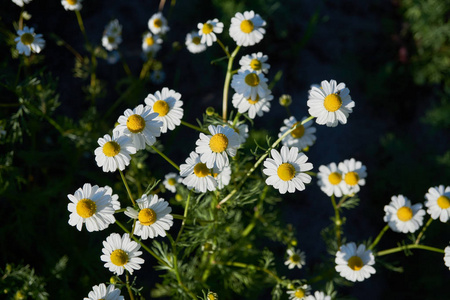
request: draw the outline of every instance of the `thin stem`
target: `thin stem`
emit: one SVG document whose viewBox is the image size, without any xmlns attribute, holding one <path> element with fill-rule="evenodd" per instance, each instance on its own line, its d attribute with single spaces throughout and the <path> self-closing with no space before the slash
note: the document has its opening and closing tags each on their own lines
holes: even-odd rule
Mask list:
<svg viewBox="0 0 450 300">
<path fill-rule="evenodd" d="M 393 248 L 381 251 L 377 253 L 374 254 L 377 256 L 381 256 L 390 254 L 403 251 L 403 250 L 410 249 L 421 249 L 435 252 L 440 253 L 444 253 L 446 252 L 442 249 L 424 245 L 410 244 L 408 245 L 406 245 Z"/>
<path fill-rule="evenodd" d="M 126 286 L 131 300 L 134 300 L 134 296 L 130 286 L 129 283 L 129 275 L 127 270 L 126 273 Z"/>
<path fill-rule="evenodd" d="M 84 25 L 81 15 L 80 11 L 79 10 L 75 10 L 76 15 L 79 26 L 82 33 L 84 37 L 85 41 L 87 45 L 90 45 L 89 40 L 88 40 Z"/>
<path fill-rule="evenodd" d="M 131 200 L 134 207 L 136 204 L 132 196 L 131 192 L 124 175 L 122 171 L 120 170 L 119 170 L 121 177 L 123 181 L 129 197 Z"/>
<path fill-rule="evenodd" d="M 334 194 L 332 194 L 331 199 L 332 204 L 335 212 L 335 220 L 336 232 L 336 236 L 338 248 L 341 246 L 341 234 L 340 227 L 342 224 L 340 217 L 339 210 L 337 207 L 335 199 Z"/>
<path fill-rule="evenodd" d="M 175 168 L 179 171 L 180 171 L 180 169 L 178 165 L 176 164 L 164 154 L 155 147 L 152 144 L 151 148 L 156 152 L 168 162 Z"/>
<path fill-rule="evenodd" d="M 384 234 L 389 228 L 389 225 L 386 225 L 381 231 L 378 235 L 374 241 L 368 248 L 368 250 L 372 250 L 379 242 Z"/>
<path fill-rule="evenodd" d="M 238 112 L 237 112 L 232 124 L 233 129 L 236 125 L 238 121 L 241 114 Z"/>
<path fill-rule="evenodd" d="M 208 135 L 211 134 L 210 132 L 199 127 L 189 123 L 182 120 L 181 119 L 181 124 L 185 126 L 195 130 L 198 131 L 199 131 Z"/>
<path fill-rule="evenodd" d="M 20 15 L 19 19 L 18 28 L 19 30 L 23 30 L 23 15 L 25 7 L 23 6 L 22 6 Z"/>
<path fill-rule="evenodd" d="M 415 244 L 419 244 L 420 241 L 426 230 L 433 220 L 431 217 L 430 217 L 426 224 L 421 231 L 418 236 L 415 242 Z"/>
<path fill-rule="evenodd" d="M 188 213 L 190 201 L 191 193 L 191 191 L 189 191 L 188 197 L 186 201 L 185 208 L 184 212 L 183 219 L 180 230 L 178 234 L 176 239 L 176 243 L 178 243 L 179 240 L 184 229 L 184 228 L 186 221 Z"/>
<path fill-rule="evenodd" d="M 342 207 L 341 206 L 349 196 L 348 195 L 344 195 L 343 198 L 342 196 L 338 204 L 337 205 L 338 208 Z"/>
<path fill-rule="evenodd" d="M 217 42 L 223 50 L 228 58 L 230 57 L 230 53 L 229 52 L 224 45 L 220 40 L 220 39 L 217 38 Z"/>
<path fill-rule="evenodd" d="M 176 219 L 189 221 L 201 223 L 214 223 L 217 221 L 215 220 L 208 220 L 193 218 L 195 219 L 190 219 L 185 217 L 181 215 L 176 214 L 172 214 L 173 218 Z"/>
<path fill-rule="evenodd" d="M 226 122 L 227 120 L 227 116 L 228 96 L 229 86 L 230 84 L 232 72 L 233 61 L 238 52 L 240 48 L 238 45 L 229 58 L 226 76 L 224 85 L 223 96 L 223 103 L 222 108 L 223 112 L 222 113 L 223 121 Z"/>
<path fill-rule="evenodd" d="M 260 271 L 262 271 L 266 273 L 272 277 L 278 282 L 282 282 L 282 279 L 277 276 L 276 274 L 269 270 L 265 268 L 259 267 L 254 265 L 242 263 L 240 262 L 216 262 L 216 264 L 224 265 L 228 266 L 232 266 L 247 269 L 254 269 Z"/>
</svg>

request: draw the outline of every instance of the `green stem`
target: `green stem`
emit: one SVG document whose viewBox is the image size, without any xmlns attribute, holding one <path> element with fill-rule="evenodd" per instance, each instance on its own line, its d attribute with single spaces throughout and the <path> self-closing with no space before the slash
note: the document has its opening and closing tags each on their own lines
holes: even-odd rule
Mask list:
<svg viewBox="0 0 450 300">
<path fill-rule="evenodd" d="M 129 284 L 129 275 L 127 270 L 126 273 L 126 286 L 131 300 L 135 300 L 134 299 L 133 293 Z"/>
<path fill-rule="evenodd" d="M 229 87 L 231 79 L 232 71 L 233 61 L 238 52 L 240 48 L 238 45 L 229 58 L 226 76 L 224 85 L 223 96 L 222 114 L 223 120 L 225 123 L 227 120 L 227 115 L 228 97 Z"/>
<path fill-rule="evenodd" d="M 217 221 L 215 220 L 208 220 L 193 218 L 195 219 L 189 219 L 181 215 L 175 214 L 170 214 L 172 215 L 174 219 L 184 220 L 189 221 L 203 223 L 214 223 Z"/>
<path fill-rule="evenodd" d="M 332 194 L 331 199 L 332 204 L 335 212 L 335 220 L 336 232 L 336 236 L 338 248 L 341 246 L 341 232 L 340 228 L 342 224 L 342 221 L 341 221 L 338 207 L 337 207 L 335 199 L 334 194 Z"/>
<path fill-rule="evenodd" d="M 178 242 L 184 229 L 184 228 L 186 221 L 188 213 L 190 201 L 191 192 L 189 191 L 188 197 L 186 201 L 185 208 L 184 212 L 183 219 L 180 230 L 178 234 L 176 239 L 176 243 Z"/>
<path fill-rule="evenodd" d="M 265 186 L 261 194 L 259 201 L 254 210 L 254 215 L 251 222 L 248 225 L 243 231 L 241 235 L 244 238 L 253 230 L 256 225 L 257 221 L 260 216 L 260 213 L 263 203 L 264 200 L 268 190 L 268 185 L 265 185 Z"/>
<path fill-rule="evenodd" d="M 233 129 L 236 125 L 238 121 L 241 114 L 238 112 L 237 112 L 232 124 Z"/>
<path fill-rule="evenodd" d="M 247 269 L 254 269 L 260 271 L 262 271 L 266 273 L 272 277 L 279 283 L 283 282 L 281 281 L 283 280 L 276 275 L 276 274 L 269 270 L 265 268 L 259 267 L 254 265 L 242 263 L 240 262 L 217 262 L 216 260 L 216 264 L 224 265 L 228 266 L 232 266 Z"/>
<path fill-rule="evenodd" d="M 418 236 L 415 242 L 415 244 L 419 244 L 420 241 L 426 230 L 429 226 L 433 220 L 431 217 L 430 217 L 426 224 L 421 231 Z"/>
<path fill-rule="evenodd" d="M 421 249 L 435 252 L 440 253 L 444 253 L 446 252 L 442 249 L 429 246 L 413 244 L 408 244 L 410 245 L 406 245 L 393 248 L 381 251 L 380 251 L 377 253 L 374 254 L 377 256 L 381 256 L 390 254 L 403 251 L 403 250 L 410 249 Z"/>
<path fill-rule="evenodd" d="M 124 175 L 122 171 L 120 170 L 119 170 L 121 177 L 123 181 L 129 197 L 134 207 L 136 204 L 132 196 L 131 192 Z"/>
<path fill-rule="evenodd" d="M 175 168 L 179 171 L 180 171 L 180 169 L 178 165 L 176 164 L 164 154 L 155 147 L 152 144 L 151 148 L 156 152 L 168 162 Z"/>
<path fill-rule="evenodd" d="M 81 15 L 80 11 L 79 10 L 75 10 L 76 15 L 79 26 L 82 33 L 84 37 L 85 41 L 87 45 L 90 45 L 89 40 L 88 40 L 84 25 Z"/>
<path fill-rule="evenodd" d="M 338 204 L 337 203 L 337 208 L 340 208 L 341 206 L 349 196 L 347 195 L 345 195 L 342 197 L 341 198 Z"/>
<path fill-rule="evenodd" d="M 228 58 L 230 58 L 230 54 L 229 52 L 224 45 L 220 40 L 220 39 L 217 38 L 217 42 L 223 50 Z"/>
<path fill-rule="evenodd" d="M 181 119 L 181 124 L 185 126 L 195 130 L 198 131 L 199 131 L 208 135 L 212 134 L 210 132 L 199 127 L 189 123 L 182 120 Z"/>
<path fill-rule="evenodd" d="M 384 234 L 389 228 L 389 225 L 386 225 L 381 231 L 378 235 L 374 241 L 368 248 L 368 250 L 372 250 L 379 242 Z"/>
</svg>

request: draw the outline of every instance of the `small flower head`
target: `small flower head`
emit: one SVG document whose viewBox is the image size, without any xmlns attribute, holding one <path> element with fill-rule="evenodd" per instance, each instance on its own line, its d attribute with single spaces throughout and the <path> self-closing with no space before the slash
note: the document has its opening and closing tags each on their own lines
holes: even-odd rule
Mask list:
<svg viewBox="0 0 450 300">
<path fill-rule="evenodd" d="M 305 298 L 305 300 L 331 300 L 331 296 L 328 296 L 324 294 L 324 293 L 320 291 L 317 291 L 313 294 L 315 295 L 310 295 Z"/>
<path fill-rule="evenodd" d="M 342 171 L 338 169 L 337 164 L 333 162 L 328 165 L 321 165 L 319 168 L 319 173 L 317 174 L 318 180 L 318 184 L 323 192 L 330 197 L 334 194 L 337 197 L 343 197 L 343 186 L 345 183 L 342 175 Z"/>
<path fill-rule="evenodd" d="M 77 11 L 81 10 L 82 6 L 82 3 L 81 5 L 82 0 L 61 0 L 61 3 L 66 11 Z"/>
<path fill-rule="evenodd" d="M 223 29 L 224 26 L 222 22 L 219 22 L 217 18 L 216 18 L 203 23 L 198 23 L 197 28 L 199 29 L 198 34 L 201 38 L 201 42 L 202 44 L 206 44 L 208 46 L 212 46 L 213 42 L 217 41 L 216 33 L 217 34 L 218 34 L 222 33 Z"/>
<path fill-rule="evenodd" d="M 144 263 L 144 259 L 139 257 L 142 253 L 141 251 L 137 251 L 140 249 L 140 245 L 134 241 L 131 240 L 129 234 L 125 233 L 122 237 L 117 233 L 113 233 L 107 237 L 105 241 L 103 241 L 103 250 L 102 248 L 103 255 L 101 255 L 101 261 L 105 262 L 104 266 L 114 273 L 121 276 L 126 269 L 131 275 L 134 270 L 138 270 L 142 267 L 140 265 Z"/>
<path fill-rule="evenodd" d="M 119 44 L 123 41 L 121 36 L 122 32 L 122 27 L 116 18 L 115 20 L 114 20 L 110 21 L 105 28 L 102 39 L 102 44 L 105 49 L 109 51 L 112 51 L 118 48 Z"/>
<path fill-rule="evenodd" d="M 270 70 L 270 66 L 266 61 L 268 60 L 268 56 L 263 54 L 262 52 L 257 52 L 259 53 L 255 53 L 248 55 L 243 56 L 240 60 L 239 63 L 241 67 L 241 70 L 248 70 L 254 72 L 258 73 L 256 74 L 263 73 L 268 73 L 269 68 Z"/>
<path fill-rule="evenodd" d="M 367 176 L 366 167 L 361 162 L 357 161 L 353 158 L 349 159 L 350 160 L 345 160 L 338 165 L 339 170 L 342 172 L 342 179 L 344 182 L 342 189 L 344 194 L 349 195 L 359 192 L 361 186 L 365 186 L 365 179 Z"/>
<path fill-rule="evenodd" d="M 163 183 L 166 189 L 172 192 L 172 193 L 176 193 L 176 186 L 182 181 L 181 177 L 177 174 L 172 172 L 165 175 L 165 179 L 164 179 Z"/>
<path fill-rule="evenodd" d="M 104 137 L 97 140 L 99 147 L 95 149 L 95 159 L 98 166 L 102 168 L 104 172 L 114 172 L 118 169 L 122 171 L 125 167 L 129 165 L 131 159 L 130 154 L 135 154 L 137 150 L 132 141 L 129 137 L 124 135 L 120 136 L 118 135 L 117 131 L 114 131 L 112 139 L 109 134 L 104 135 Z"/>
<path fill-rule="evenodd" d="M 450 186 L 444 187 L 444 184 L 439 186 L 429 188 L 428 193 L 424 196 L 427 200 L 424 204 L 428 207 L 427 212 L 433 219 L 438 219 L 443 223 L 447 222 L 450 218 Z"/>
<path fill-rule="evenodd" d="M 287 265 L 289 269 L 293 269 L 293 268 L 297 267 L 300 269 L 302 268 L 305 263 L 305 253 L 297 249 L 288 249 L 287 252 L 288 258 L 285 262 L 285 265 Z"/>
<path fill-rule="evenodd" d="M 306 299 L 306 298 L 309 294 L 311 289 L 312 288 L 308 285 L 305 284 L 298 287 L 287 291 L 290 300 L 301 300 Z"/>
<path fill-rule="evenodd" d="M 146 97 L 145 102 L 151 109 L 152 112 L 157 113 L 157 117 L 154 119 L 162 121 L 161 132 L 166 134 L 167 130 L 174 130 L 176 126 L 179 126 L 183 117 L 184 111 L 182 107 L 183 105 L 183 101 L 181 101 L 181 94 L 171 89 L 165 87 L 160 91 L 156 91 L 155 94 L 150 94 Z"/>
<path fill-rule="evenodd" d="M 289 107 L 292 103 L 292 98 L 291 96 L 287 94 L 284 94 L 280 96 L 279 101 L 280 105 L 285 107 Z"/>
<path fill-rule="evenodd" d="M 17 30 L 18 37 L 15 38 L 15 42 L 17 43 L 16 48 L 19 52 L 19 54 L 25 54 L 26 56 L 30 56 L 31 52 L 38 53 L 45 47 L 45 41 L 42 37 L 42 34 L 37 34 L 34 32 L 34 28 L 30 28 L 25 26 L 23 30 Z"/>
<path fill-rule="evenodd" d="M 21 7 L 22 7 L 26 4 L 30 3 L 33 0 L 12 0 L 12 2 Z"/>
<path fill-rule="evenodd" d="M 180 176 L 185 177 L 182 182 L 182 183 L 188 187 L 189 189 L 194 188 L 195 191 L 205 193 L 208 189 L 208 191 L 212 191 L 216 190 L 217 182 L 212 175 L 210 170 L 205 163 L 201 162 L 200 157 L 196 152 L 191 152 L 189 157 L 186 160 L 186 164 L 180 164 Z"/>
<path fill-rule="evenodd" d="M 246 98 L 257 99 L 257 97 L 263 98 L 269 93 L 268 91 L 267 80 L 262 73 L 256 74 L 258 73 L 247 70 L 239 70 L 237 74 L 233 75 L 232 79 L 231 86 L 235 91 L 236 93 L 241 94 Z"/>
<path fill-rule="evenodd" d="M 150 18 L 148 22 L 148 26 L 151 32 L 156 35 L 162 35 L 168 32 L 170 28 L 169 29 L 168 23 L 164 16 L 163 16 L 161 12 L 157 12 L 159 13 L 156 13 Z"/>
<path fill-rule="evenodd" d="M 444 261 L 445 265 L 449 268 L 450 271 L 450 246 L 447 246 L 444 250 L 445 254 L 444 257 Z"/>
<path fill-rule="evenodd" d="M 145 54 L 150 55 L 154 55 L 161 49 L 162 39 L 157 35 L 155 35 L 149 32 L 147 32 L 143 37 L 142 45 L 142 49 Z"/>
<path fill-rule="evenodd" d="M 311 127 L 312 123 L 311 120 L 302 125 L 298 125 L 307 118 L 305 116 L 300 123 L 296 118 L 292 116 L 288 119 L 285 119 L 284 122 L 285 126 L 281 127 L 278 137 L 280 137 L 284 134 L 289 130 L 296 127 L 292 132 L 283 139 L 283 145 L 290 147 L 296 147 L 300 149 L 304 149 L 313 145 L 317 137 L 313 134 L 317 131 L 315 127 Z"/>
<path fill-rule="evenodd" d="M 239 141 L 241 145 L 244 144 L 248 137 L 248 131 L 249 133 L 248 125 L 244 123 L 238 124 L 233 127 L 233 125 L 232 127 L 233 121 L 229 120 L 228 122 L 233 129 L 239 136 L 240 141 Z"/>
<path fill-rule="evenodd" d="M 402 195 L 392 196 L 392 201 L 383 208 L 386 213 L 384 217 L 384 221 L 387 222 L 391 229 L 396 232 L 408 233 L 408 232 L 412 233 L 419 229 L 423 222 L 423 218 L 426 213 L 422 208 L 422 204 L 420 203 L 413 205 L 411 203 L 407 198 Z"/>
<path fill-rule="evenodd" d="M 120 295 L 120 289 L 116 289 L 114 285 L 110 284 L 107 288 L 104 283 L 101 283 L 101 284 L 93 286 L 91 292 L 89 292 L 88 297 L 85 297 L 84 300 L 124 300 L 124 297 Z"/>
<path fill-rule="evenodd" d="M 213 292 L 209 291 L 208 290 L 207 299 L 208 300 L 218 300 L 219 298 L 217 294 Z"/>
<path fill-rule="evenodd" d="M 207 48 L 206 44 L 201 43 L 201 37 L 196 30 L 191 32 L 186 35 L 185 44 L 188 50 L 189 51 L 194 54 L 204 52 Z"/>
<path fill-rule="evenodd" d="M 226 166 L 221 170 L 216 167 L 212 168 L 212 170 L 211 174 L 217 182 L 217 187 L 218 189 L 222 189 L 230 183 L 231 177 L 231 168 L 230 166 Z"/>
<path fill-rule="evenodd" d="M 248 112 L 249 118 L 254 119 L 257 115 L 261 117 L 265 112 L 269 112 L 271 106 L 270 102 L 273 98 L 270 90 L 267 90 L 268 93 L 264 97 L 256 96 L 256 98 L 246 97 L 242 94 L 235 93 L 232 100 L 233 106 L 238 109 L 239 113 L 243 113 Z"/>
<path fill-rule="evenodd" d="M 341 246 L 340 249 L 336 254 L 335 260 L 336 264 L 335 268 L 337 272 L 339 272 L 341 277 L 353 282 L 360 281 L 369 278 L 371 274 L 375 274 L 376 270 L 371 266 L 375 263 L 375 259 L 373 254 L 371 250 L 366 250 L 365 245 L 361 244 L 357 248 L 355 243 L 352 242 Z"/>
<path fill-rule="evenodd" d="M 229 34 L 232 39 L 236 42 L 238 46 L 251 46 L 255 44 L 260 42 L 263 38 L 266 30 L 262 27 L 266 25 L 266 23 L 260 16 L 252 11 L 247 11 L 243 13 L 238 12 L 231 20 L 231 24 L 229 30 Z"/>
</svg>

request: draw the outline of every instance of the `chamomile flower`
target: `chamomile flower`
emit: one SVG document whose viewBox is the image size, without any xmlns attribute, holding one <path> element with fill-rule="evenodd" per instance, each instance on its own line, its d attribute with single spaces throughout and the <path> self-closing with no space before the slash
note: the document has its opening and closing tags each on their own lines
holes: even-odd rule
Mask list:
<svg viewBox="0 0 450 300">
<path fill-rule="evenodd" d="M 342 190 L 344 194 L 349 195 L 359 192 L 361 186 L 365 186 L 365 178 L 367 177 L 366 168 L 361 162 L 357 161 L 353 158 L 340 162 L 338 166 L 339 170 L 342 172 L 342 176 L 344 183 L 342 186 Z"/>
<path fill-rule="evenodd" d="M 101 261 L 105 262 L 104 266 L 114 273 L 121 276 L 126 269 L 131 275 L 134 270 L 138 270 L 142 267 L 140 265 L 144 263 L 144 259 L 139 257 L 142 253 L 142 251 L 137 251 L 140 249 L 140 245 L 134 241 L 131 240 L 129 234 L 125 233 L 122 237 L 117 233 L 113 233 L 107 237 L 105 241 L 103 241 L 103 250 L 102 248 L 103 255 L 101 255 Z"/>
<path fill-rule="evenodd" d="M 320 291 L 317 291 L 313 294 L 315 295 L 310 295 L 305 298 L 305 300 L 331 300 L 331 296 L 328 296 L 324 294 L 324 293 Z"/>
<path fill-rule="evenodd" d="M 193 32 L 186 34 L 185 44 L 188 50 L 189 51 L 194 54 L 203 52 L 207 49 L 206 45 L 201 43 L 201 38 L 197 31 L 191 31 Z"/>
<path fill-rule="evenodd" d="M 211 169 L 215 166 L 220 169 L 230 164 L 229 161 L 228 154 L 232 157 L 236 155 L 237 149 L 240 144 L 240 140 L 239 136 L 231 127 L 218 125 L 218 126 L 209 125 L 208 129 L 211 135 L 206 135 L 200 132 L 200 138 L 196 142 L 197 147 L 196 147 L 195 151 L 200 154 L 201 162 L 206 164 L 207 168 Z"/>
<path fill-rule="evenodd" d="M 141 104 L 132 110 L 130 109 L 125 110 L 123 115 L 118 118 L 118 124 L 113 131 L 119 135 L 125 135 L 131 138 L 133 144 L 137 150 L 145 149 L 146 145 L 152 146 L 156 141 L 156 137 L 160 137 L 162 122 L 157 119 L 157 114 L 152 112 L 150 106 L 145 106 Z"/>
<path fill-rule="evenodd" d="M 249 129 L 248 130 L 248 125 L 244 123 L 238 124 L 233 127 L 232 127 L 233 121 L 229 120 L 228 122 L 230 125 L 234 130 L 239 136 L 240 141 L 239 141 L 241 145 L 245 143 L 245 142 L 248 137 L 248 133 Z"/>
<path fill-rule="evenodd" d="M 111 21 L 106 25 L 105 30 L 104 32 L 109 35 L 120 36 L 122 35 L 122 26 L 117 19 L 115 19 Z"/>
<path fill-rule="evenodd" d="M 160 91 L 156 91 L 155 94 L 150 94 L 146 97 L 145 102 L 149 107 L 150 105 L 152 112 L 159 114 L 155 119 L 162 122 L 161 132 L 165 133 L 169 130 L 174 130 L 176 126 L 180 125 L 184 112 L 182 107 L 183 105 L 183 101 L 181 101 L 181 94 L 171 89 L 165 87 Z"/>
<path fill-rule="evenodd" d="M 68 209 L 70 213 L 68 225 L 75 226 L 80 232 L 84 223 L 88 232 L 96 231 L 100 231 L 106 228 L 111 224 L 115 222 L 115 218 L 114 215 L 115 209 L 113 205 L 112 192 L 111 188 L 101 188 L 96 185 L 92 186 L 88 182 L 82 187 L 75 191 L 74 195 L 70 194 L 66 197 L 72 202 L 68 204 Z M 117 201 L 118 196 L 114 195 L 115 200 Z"/>
<path fill-rule="evenodd" d="M 238 12 L 231 20 L 231 24 L 229 30 L 229 34 L 232 39 L 236 42 L 238 46 L 251 46 L 255 44 L 260 42 L 263 38 L 266 30 L 262 27 L 266 25 L 266 23 L 260 16 L 252 11 L 247 11 L 243 13 Z"/>
<path fill-rule="evenodd" d="M 31 2 L 31 0 L 12 0 L 12 2 L 21 7 L 22 7 L 26 4 L 27 4 Z"/>
<path fill-rule="evenodd" d="M 311 127 L 313 121 L 311 120 L 302 125 L 296 126 L 301 123 L 295 117 L 291 116 L 289 119 L 285 119 L 284 122 L 285 126 L 281 126 L 278 137 L 280 137 L 293 127 L 298 126 L 293 131 L 282 140 L 283 145 L 290 147 L 296 147 L 300 149 L 304 149 L 313 145 L 317 137 L 313 134 L 317 131 L 315 127 Z M 305 117 L 301 120 L 303 121 L 307 118 Z"/>
<path fill-rule="evenodd" d="M 172 172 L 167 174 L 166 173 L 163 183 L 166 189 L 172 192 L 172 193 L 176 193 L 176 188 L 177 184 L 181 183 L 182 179 L 181 178 L 178 174 Z"/>
<path fill-rule="evenodd" d="M 336 163 L 333 162 L 328 165 L 321 165 L 319 168 L 319 172 L 317 175 L 318 180 L 318 184 L 322 191 L 330 197 L 334 194 L 337 197 L 343 197 L 343 191 L 342 191 L 344 183 L 342 173 L 337 167 Z"/>
<path fill-rule="evenodd" d="M 61 0 L 61 3 L 66 11 L 77 11 L 81 10 L 82 6 L 82 3 L 81 5 L 82 0 Z"/>
<path fill-rule="evenodd" d="M 424 196 L 427 200 L 424 204 L 428 207 L 427 212 L 431 217 L 433 219 L 437 219 L 439 218 L 441 222 L 446 223 L 450 218 L 450 186 L 444 187 L 444 185 L 440 185 L 438 186 L 429 188 L 428 193 Z"/>
<path fill-rule="evenodd" d="M 294 289 L 290 290 L 287 291 L 290 300 L 302 300 L 309 295 L 311 287 L 308 285 L 304 284 Z"/>
<path fill-rule="evenodd" d="M 335 260 L 336 264 L 335 268 L 337 272 L 339 272 L 341 277 L 353 282 L 360 281 L 369 278 L 371 274 L 375 274 L 376 270 L 371 266 L 375 264 L 375 259 L 373 254 L 371 250 L 366 250 L 365 245 L 362 244 L 357 247 L 355 243 L 353 242 L 341 246 L 339 251 L 336 254 Z"/>
<path fill-rule="evenodd" d="M 105 49 L 109 51 L 111 51 L 117 49 L 119 45 L 122 41 L 121 32 L 122 34 L 122 27 L 120 24 L 117 19 L 115 19 L 108 23 L 106 27 L 105 28 L 102 39 L 102 44 Z"/>
<path fill-rule="evenodd" d="M 383 208 L 386 213 L 384 217 L 384 221 L 388 223 L 389 227 L 396 232 L 408 233 L 408 232 L 412 233 L 416 231 L 421 226 L 423 222 L 423 218 L 426 213 L 422 208 L 422 203 L 411 205 L 411 201 L 402 195 L 392 196 L 390 203 Z"/>
<path fill-rule="evenodd" d="M 217 187 L 219 190 L 222 189 L 230 183 L 231 177 L 231 168 L 230 166 L 226 166 L 221 170 L 216 167 L 215 166 L 212 170 L 212 175 L 215 179 L 217 182 Z"/>
<path fill-rule="evenodd" d="M 115 172 L 117 168 L 121 171 L 125 169 L 125 167 L 129 165 L 131 159 L 130 154 L 135 154 L 137 150 L 132 141 L 130 137 L 123 135 L 119 136 L 118 132 L 113 132 L 113 138 L 108 134 L 104 134 L 103 138 L 99 138 L 97 142 L 100 147 L 96 148 L 94 152 L 96 156 L 95 159 L 98 166 L 102 168 L 104 172 Z"/>
<path fill-rule="evenodd" d="M 173 210 L 164 199 L 160 198 L 156 195 L 150 196 L 143 194 L 141 198 L 135 201 L 139 208 L 138 211 L 131 207 L 127 207 L 125 214 L 133 219 L 137 219 L 134 234 L 141 237 L 143 239 L 152 238 L 152 239 L 158 236 L 166 237 L 166 232 L 173 224 L 173 216 L 169 213 Z"/>
<path fill-rule="evenodd" d="M 446 266 L 450 268 L 450 246 L 447 246 L 444 250 L 445 253 L 444 258 L 444 262 Z"/>
<path fill-rule="evenodd" d="M 145 54 L 149 55 L 149 54 L 153 55 L 161 49 L 162 39 L 157 35 L 155 35 L 149 32 L 147 32 L 143 37 L 142 45 L 142 49 Z"/>
<path fill-rule="evenodd" d="M 289 269 L 293 269 L 293 268 L 297 267 L 300 269 L 302 268 L 305 263 L 305 253 L 297 249 L 288 249 L 287 252 L 288 258 L 285 262 L 284 264 L 287 265 Z"/>
<path fill-rule="evenodd" d="M 111 187 L 107 186 L 106 186 L 102 188 L 106 189 L 105 190 L 105 195 L 110 196 L 111 198 L 111 203 L 114 209 L 115 210 L 119 210 L 121 207 L 121 205 L 118 199 L 119 198 L 117 194 L 112 194 L 113 192 Z"/>
<path fill-rule="evenodd" d="M 84 300 L 124 300 L 124 297 L 120 295 L 120 289 L 116 289 L 114 285 L 110 284 L 107 288 L 104 283 L 101 283 L 101 284 L 93 286 L 91 292 L 89 292 L 88 297 L 85 297 Z"/>
<path fill-rule="evenodd" d="M 163 16 L 161 12 L 157 12 L 159 13 L 156 13 L 150 18 L 148 22 L 148 26 L 150 30 L 153 34 L 157 35 L 161 34 L 162 35 L 169 31 L 170 27 L 169 29 L 168 23 L 164 16 Z"/>
<path fill-rule="evenodd" d="M 197 28 L 199 29 L 198 33 L 201 38 L 201 42 L 202 44 L 206 44 L 208 46 L 212 46 L 213 42 L 217 41 L 216 33 L 217 34 L 218 34 L 222 33 L 223 29 L 224 26 L 222 22 L 219 22 L 217 18 L 216 18 L 212 20 L 209 20 L 205 23 L 198 23 Z"/>
<path fill-rule="evenodd" d="M 256 96 L 256 98 L 245 97 L 241 94 L 235 93 L 232 100 L 233 106 L 238 109 L 239 113 L 243 113 L 248 112 L 249 118 L 254 119 L 257 115 L 261 117 L 265 112 L 269 112 L 271 106 L 270 101 L 273 100 L 273 97 L 270 90 L 268 90 L 268 93 L 263 97 Z"/>
<path fill-rule="evenodd" d="M 309 108 L 308 112 L 312 116 L 316 117 L 316 123 L 322 125 L 326 124 L 329 127 L 334 127 L 338 125 L 338 123 L 345 124 L 347 123 L 347 119 L 356 103 L 351 98 L 349 89 L 345 87 L 344 83 L 337 84 L 336 80 L 327 81 L 325 80 L 321 82 L 321 88 L 313 86 L 310 88 L 307 104 Z"/>
<path fill-rule="evenodd" d="M 217 186 L 217 182 L 211 174 L 211 170 L 207 167 L 205 163 L 201 162 L 200 157 L 196 152 L 191 152 L 189 157 L 186 160 L 186 164 L 180 164 L 180 176 L 185 177 L 182 182 L 182 183 L 186 185 L 189 189 L 194 188 L 195 191 L 204 193 L 208 190 L 209 191 L 214 191 Z"/>
<path fill-rule="evenodd" d="M 242 70 L 247 70 L 255 72 L 258 74 L 262 72 L 263 73 L 268 73 L 269 68 L 270 70 L 270 66 L 266 61 L 268 60 L 268 56 L 263 54 L 262 52 L 257 52 L 259 53 L 255 53 L 248 55 L 246 55 L 241 58 L 239 62 L 240 65 Z"/>
<path fill-rule="evenodd" d="M 21 30 L 17 30 L 18 37 L 15 38 L 15 42 L 17 43 L 16 48 L 19 52 L 19 54 L 25 54 L 26 56 L 30 56 L 31 52 L 38 53 L 45 47 L 45 41 L 42 37 L 42 34 L 37 34 L 34 32 L 34 28 L 30 28 L 26 26 Z"/>
<path fill-rule="evenodd" d="M 267 80 L 262 73 L 256 74 L 258 73 L 247 70 L 239 70 L 237 74 L 233 75 L 231 85 L 237 94 L 242 94 L 245 98 L 257 99 L 256 97 L 258 96 L 262 98 L 266 96 L 269 92 L 267 84 Z"/>
</svg>

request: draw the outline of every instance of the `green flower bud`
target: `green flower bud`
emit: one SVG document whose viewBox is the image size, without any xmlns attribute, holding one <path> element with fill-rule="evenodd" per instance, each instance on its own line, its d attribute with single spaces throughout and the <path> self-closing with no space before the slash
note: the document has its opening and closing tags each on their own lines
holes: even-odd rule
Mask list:
<svg viewBox="0 0 450 300">
<path fill-rule="evenodd" d="M 209 116 L 213 116 L 215 113 L 215 109 L 212 107 L 208 107 L 206 110 L 206 114 Z"/>
<path fill-rule="evenodd" d="M 292 97 L 290 95 L 286 94 L 282 95 L 279 99 L 279 102 L 281 106 L 287 107 L 291 105 L 292 101 Z"/>
</svg>

